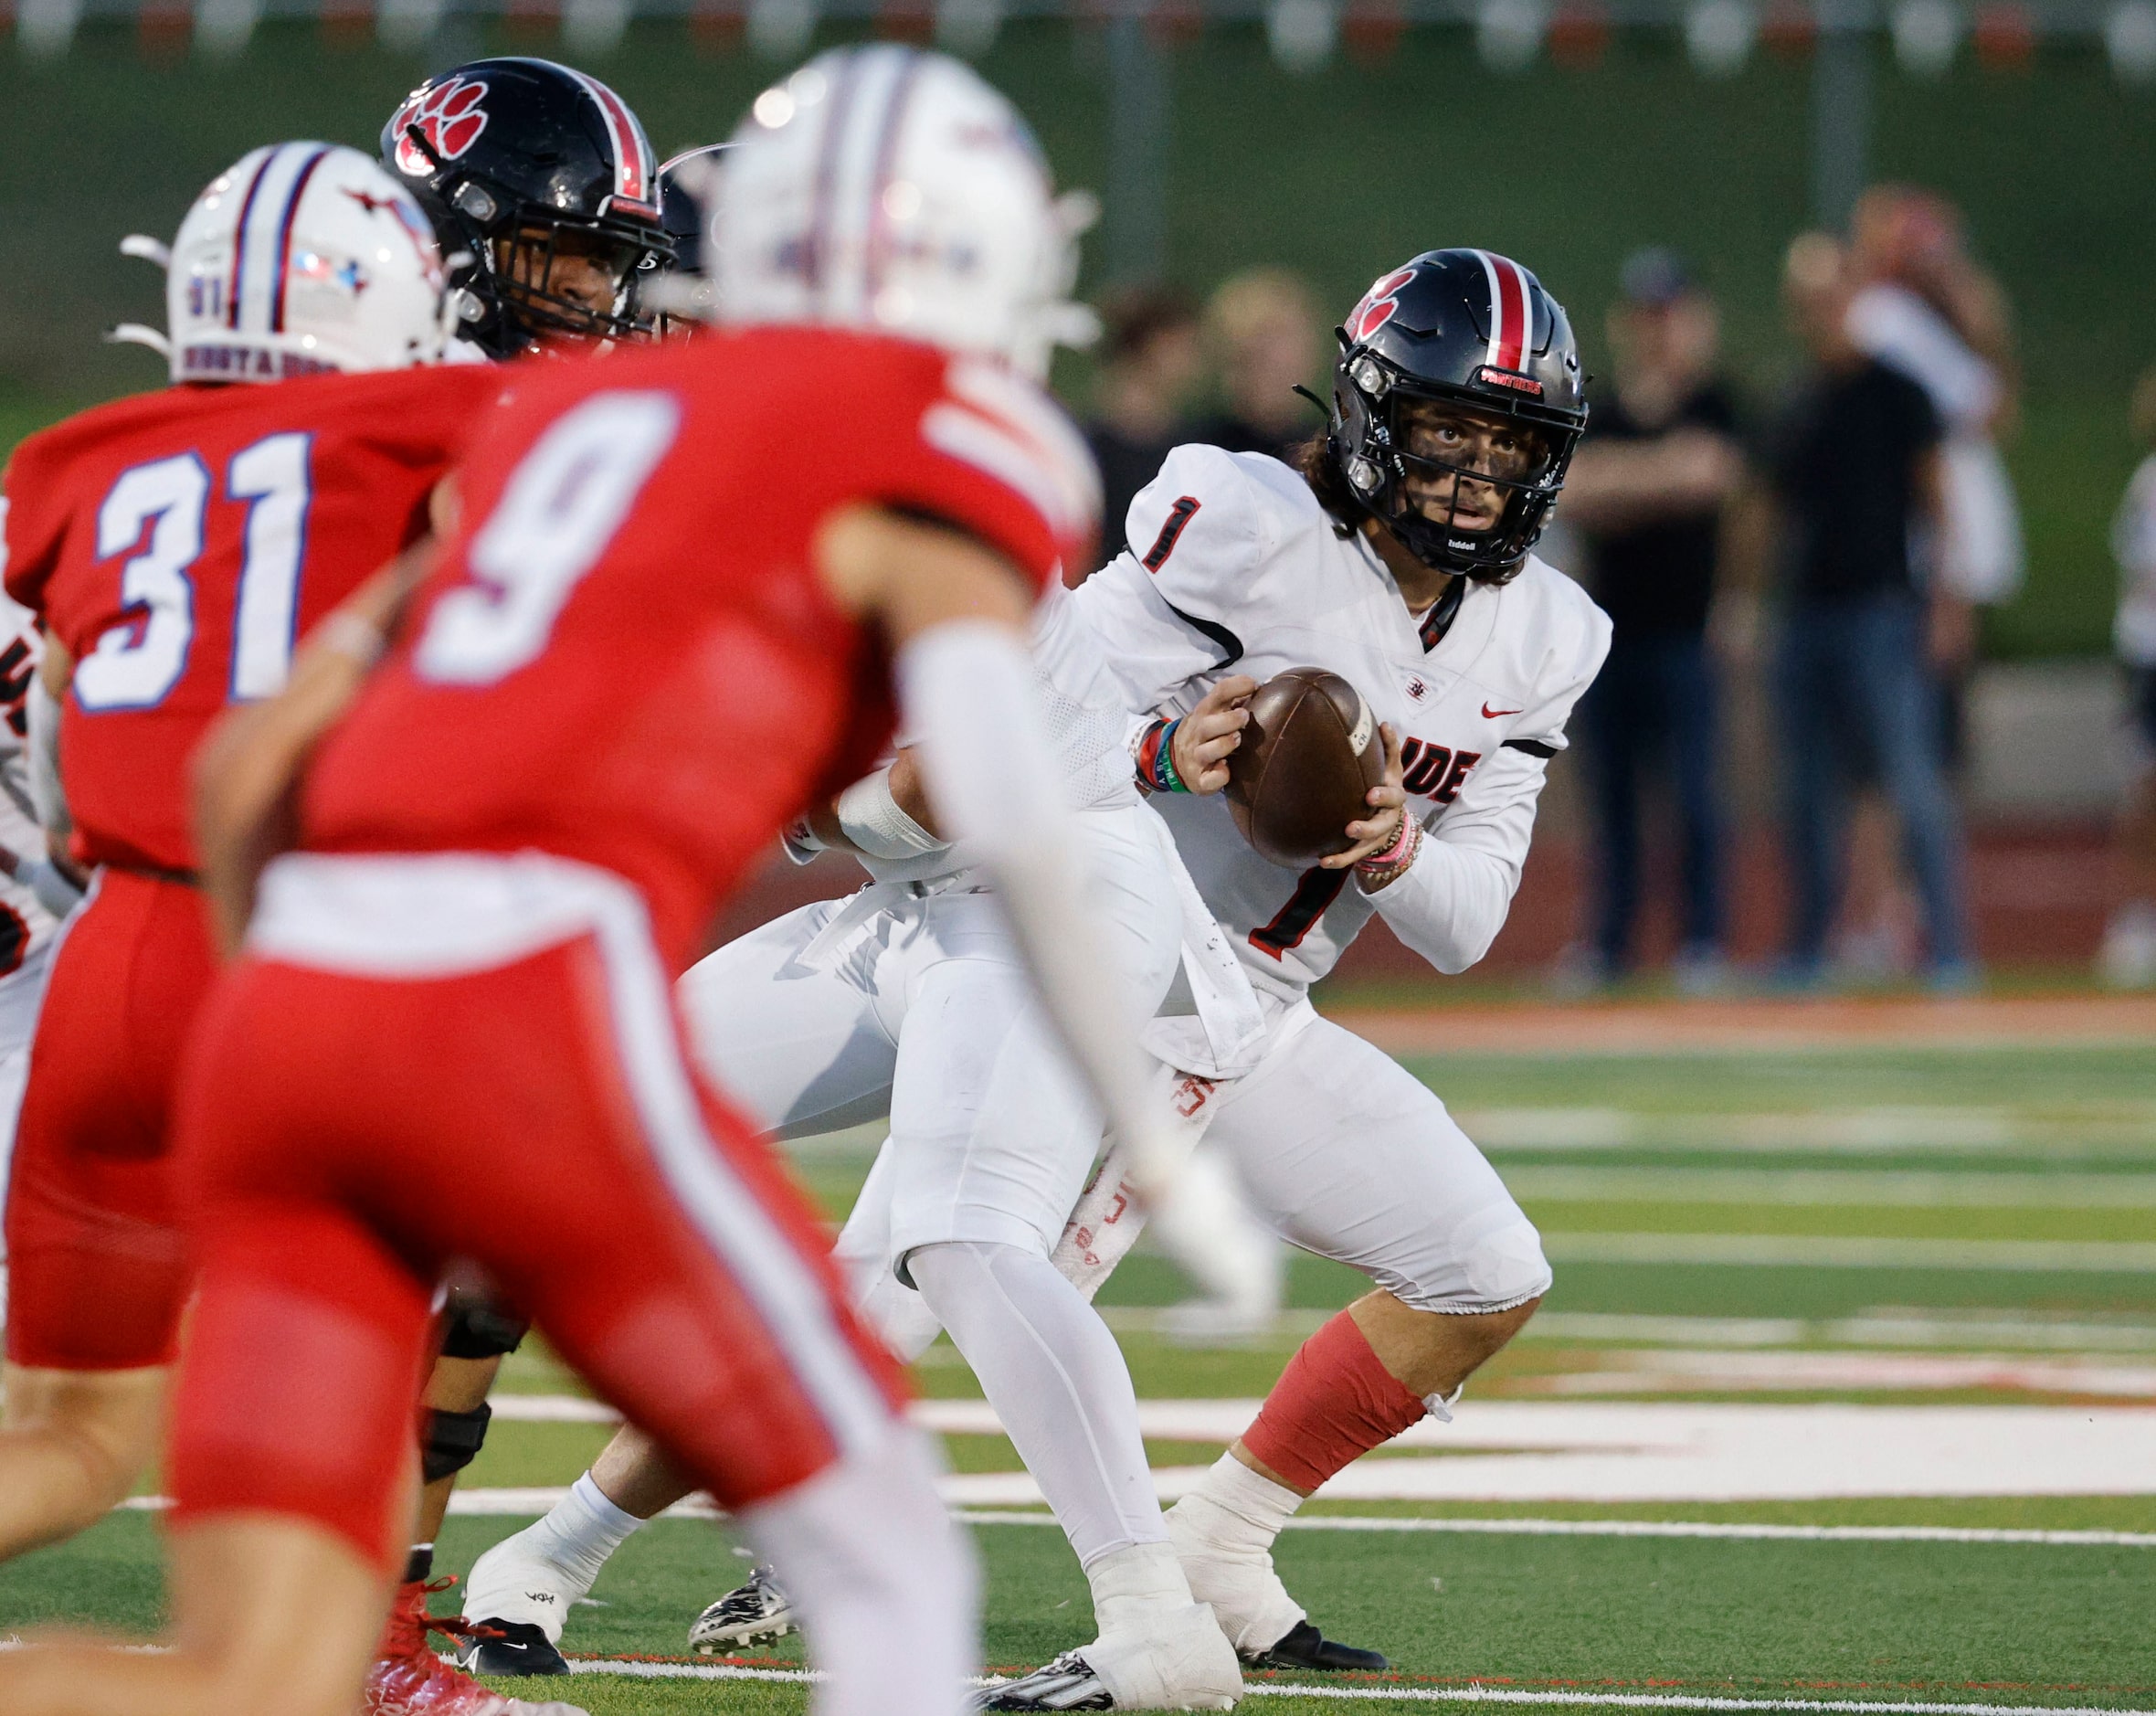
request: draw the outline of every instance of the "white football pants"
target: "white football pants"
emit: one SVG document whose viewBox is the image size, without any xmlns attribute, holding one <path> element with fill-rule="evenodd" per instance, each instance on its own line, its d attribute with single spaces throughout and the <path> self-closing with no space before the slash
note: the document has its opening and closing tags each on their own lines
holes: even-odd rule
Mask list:
<svg viewBox="0 0 2156 1716">
<path fill-rule="evenodd" d="M 31 950 L 16 970 L 0 979 L 0 1202 L 4 1197 L 10 1170 L 19 1114 L 26 1086 L 31 1046 L 58 938 L 48 935 Z M 5 1240 L 0 1238 L 0 1259 L 5 1257 Z"/>
<path fill-rule="evenodd" d="M 1049 1027 L 997 900 L 973 888 L 886 883 L 849 899 L 800 908 L 718 949 L 682 977 L 679 990 L 700 1057 L 723 1087 L 780 1137 L 802 1137 L 889 1116 L 890 1141 L 876 1165 L 876 1242 L 847 1245 L 850 1255 L 876 1249 L 893 1261 L 926 1243 L 984 1241 L 1050 1253 L 1099 1152 L 1102 1118 Z M 1082 813 L 1095 925 L 1149 1014 L 1168 991 L 1179 962 L 1182 920 L 1167 829 L 1144 806 Z"/>
<path fill-rule="evenodd" d="M 793 1136 L 829 1129 L 889 1107 L 890 1134 L 838 1249 L 865 1313 L 909 1357 L 947 1327 L 1087 1569 L 1122 1549 L 1167 1540 L 1137 1426 L 1134 1391 L 1114 1336 L 1049 1258 L 1100 1149 L 1103 1118 L 1050 1030 L 996 899 L 964 887 L 884 884 L 851 899 L 798 911 L 720 949 L 682 978 L 682 995 L 700 1054 L 720 1083 L 768 1124 Z M 1095 925 L 1134 983 L 1134 1035 L 1167 995 L 1179 964 L 1184 922 L 1168 833 L 1150 810 L 1131 807 L 1082 814 Z"/>
<path fill-rule="evenodd" d="M 1472 1314 L 1508 1308 L 1545 1293 L 1552 1279 L 1536 1231 L 1492 1167 L 1432 1091 L 1385 1053 L 1315 1012 L 1306 998 L 1288 1003 L 1261 992 L 1270 1029 L 1263 1057 L 1252 1073 L 1219 1086 L 1206 1141 L 1232 1162 L 1253 1211 L 1295 1246 L 1349 1265 L 1414 1308 Z"/>
</svg>

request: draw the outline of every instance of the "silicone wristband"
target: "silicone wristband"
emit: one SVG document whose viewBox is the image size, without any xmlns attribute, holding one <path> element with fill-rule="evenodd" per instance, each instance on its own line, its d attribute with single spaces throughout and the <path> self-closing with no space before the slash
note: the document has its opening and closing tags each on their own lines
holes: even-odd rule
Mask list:
<svg viewBox="0 0 2156 1716">
<path fill-rule="evenodd" d="M 1174 765 L 1172 752 L 1174 735 L 1180 723 L 1178 719 L 1157 724 L 1146 734 L 1138 747 L 1136 761 L 1139 779 L 1148 791 L 1177 793 L 1189 791 Z"/>
</svg>

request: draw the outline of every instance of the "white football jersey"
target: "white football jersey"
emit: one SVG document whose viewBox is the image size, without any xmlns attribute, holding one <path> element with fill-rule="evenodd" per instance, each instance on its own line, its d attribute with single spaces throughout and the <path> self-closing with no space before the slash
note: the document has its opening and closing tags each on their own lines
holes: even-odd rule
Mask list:
<svg viewBox="0 0 2156 1716">
<path fill-rule="evenodd" d="M 1139 796 L 1125 739 L 1129 712 L 1121 683 L 1108 667 L 1099 639 L 1071 612 L 1069 592 L 1053 588 L 1035 610 L 1030 629 L 1031 653 L 1049 739 L 1060 764 L 1071 808 L 1081 810 L 1111 810 L 1138 803 Z M 899 861 L 861 856 L 861 863 L 876 881 L 925 882 L 971 869 L 978 856 L 962 843 Z"/>
<path fill-rule="evenodd" d="M 1099 637 L 1131 710 L 1182 715 L 1230 673 L 1266 679 L 1295 666 L 1319 666 L 1343 675 L 1401 736 L 1408 804 L 1430 835 L 1411 871 L 1373 895 L 1347 871 L 1284 869 L 1260 857 L 1239 834 L 1223 796 L 1155 795 L 1193 879 L 1259 988 L 1290 999 L 1328 971 L 1374 912 L 1443 971 L 1458 972 L 1480 958 L 1502 924 L 1529 843 L 1537 800 L 1573 705 L 1593 679 L 1608 649 L 1610 622 L 1579 586 L 1533 556 L 1508 585 L 1469 582 L 1449 630 L 1431 648 L 1386 567 L 1359 535 L 1343 538 L 1297 472 L 1273 458 L 1191 444 L 1176 449 L 1128 512 L 1128 548 L 1076 591 L 1072 602 Z"/>
<path fill-rule="evenodd" d="M 42 653 L 42 638 L 29 611 L 0 593 L 0 846 L 26 859 L 44 857 L 47 838 L 35 818 L 28 788 L 26 698 Z M 49 938 L 58 924 L 28 888 L 0 873 L 0 980 L 18 969 L 28 954 Z"/>
</svg>

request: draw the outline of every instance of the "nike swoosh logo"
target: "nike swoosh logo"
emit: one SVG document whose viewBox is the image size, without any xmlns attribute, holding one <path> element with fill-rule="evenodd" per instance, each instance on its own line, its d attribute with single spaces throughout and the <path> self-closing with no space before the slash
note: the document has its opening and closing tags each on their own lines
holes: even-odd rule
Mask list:
<svg viewBox="0 0 2156 1716">
<path fill-rule="evenodd" d="M 1484 719 L 1494 719 L 1503 716 L 1521 713 L 1521 709 L 1494 709 L 1485 701 L 1481 712 Z"/>
</svg>

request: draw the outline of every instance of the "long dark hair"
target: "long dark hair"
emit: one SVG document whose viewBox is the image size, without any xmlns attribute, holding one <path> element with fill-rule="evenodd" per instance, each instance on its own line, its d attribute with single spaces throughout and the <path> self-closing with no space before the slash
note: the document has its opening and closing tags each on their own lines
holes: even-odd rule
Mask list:
<svg viewBox="0 0 2156 1716">
<path fill-rule="evenodd" d="M 1287 462 L 1303 477 L 1321 506 L 1331 518 L 1336 535 L 1343 540 L 1352 537 L 1367 512 L 1352 493 L 1330 449 L 1327 431 L 1320 429 L 1289 450 Z"/>
</svg>

